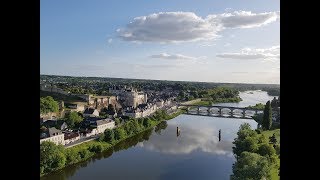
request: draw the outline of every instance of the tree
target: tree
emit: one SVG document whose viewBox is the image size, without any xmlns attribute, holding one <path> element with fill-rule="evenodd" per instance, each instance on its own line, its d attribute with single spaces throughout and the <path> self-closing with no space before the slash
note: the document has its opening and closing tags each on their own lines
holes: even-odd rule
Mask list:
<svg viewBox="0 0 320 180">
<path fill-rule="evenodd" d="M 267 159 L 267 158 L 255 153 L 247 152 L 242 152 L 239 159 L 233 166 L 233 175 L 231 175 L 231 179 L 234 180 L 239 180 L 248 179 L 252 180 L 257 179 L 270 179 L 271 177 L 271 168 Z"/>
<path fill-rule="evenodd" d="M 66 158 L 64 153 L 64 149 L 62 145 L 56 145 L 52 142 L 45 141 L 40 144 L 40 170 L 42 170 L 42 173 L 46 173 L 51 171 L 54 170 L 64 167 L 64 166 L 66 162 Z"/>
<path fill-rule="evenodd" d="M 77 149 L 71 148 L 69 148 L 65 150 L 66 162 L 67 166 L 68 165 L 74 164 L 80 161 L 81 159 L 81 158 L 79 154 L 76 150 Z"/>
<path fill-rule="evenodd" d="M 273 134 L 270 138 L 269 136 L 269 143 L 275 145 L 276 145 L 277 141 L 275 134 L 274 132 Z"/>
<path fill-rule="evenodd" d="M 41 97 L 40 100 L 40 113 L 42 114 L 46 114 L 52 112 L 58 112 L 59 110 L 59 106 L 58 102 L 54 100 L 51 96 L 46 96 L 48 97 Z"/>
<path fill-rule="evenodd" d="M 105 137 L 105 140 L 108 142 L 112 143 L 114 140 L 114 131 L 111 129 L 106 129 L 104 133 Z"/>
<path fill-rule="evenodd" d="M 118 129 L 117 127 L 114 131 L 114 137 L 117 141 L 118 140 L 122 139 L 126 137 L 126 133 L 124 129 L 120 127 Z"/>
<path fill-rule="evenodd" d="M 98 139 L 99 142 L 103 142 L 105 139 L 105 134 L 103 133 L 101 134 L 100 135 Z"/>
<path fill-rule="evenodd" d="M 277 107 L 277 103 L 278 105 L 277 100 L 275 96 L 271 102 L 271 107 L 274 107 L 272 108 Z"/>
<path fill-rule="evenodd" d="M 75 126 L 80 124 L 83 120 L 83 118 L 76 112 L 71 112 L 67 114 L 65 118 L 66 120 L 67 125 L 72 128 Z"/>
<path fill-rule="evenodd" d="M 120 121 L 119 118 L 115 118 L 115 124 L 116 126 L 120 125 Z"/>
<path fill-rule="evenodd" d="M 262 124 L 261 124 L 263 129 L 270 130 L 270 129 L 272 125 L 272 108 L 270 102 L 271 101 L 268 101 L 265 106 L 263 117 Z"/>
<path fill-rule="evenodd" d="M 271 156 L 275 154 L 276 154 L 276 152 L 274 148 L 269 144 L 265 143 L 262 144 L 261 143 L 257 152 L 259 154 L 262 156 Z"/>
<path fill-rule="evenodd" d="M 151 126 L 152 124 L 151 125 L 151 120 L 148 118 L 144 118 L 143 125 L 146 129 L 147 128 Z"/>
<path fill-rule="evenodd" d="M 258 149 L 258 141 L 257 132 L 251 129 L 250 125 L 247 123 L 243 123 L 245 124 L 240 125 L 239 131 L 237 133 L 238 136 L 237 137 L 233 142 L 233 143 L 235 146 L 233 148 L 233 152 L 236 156 L 238 158 L 243 151 L 254 152 Z"/>
</svg>

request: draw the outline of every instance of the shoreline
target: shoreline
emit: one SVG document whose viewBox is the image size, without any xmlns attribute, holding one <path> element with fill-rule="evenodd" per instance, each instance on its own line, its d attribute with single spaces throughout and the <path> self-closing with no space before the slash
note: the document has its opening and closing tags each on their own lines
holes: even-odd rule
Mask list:
<svg viewBox="0 0 320 180">
<path fill-rule="evenodd" d="M 68 149 L 76 148 L 80 146 L 84 146 L 90 144 L 98 143 L 102 143 L 106 145 L 111 145 L 105 149 L 101 152 L 100 153 L 104 152 L 111 149 L 112 148 L 121 142 L 132 137 L 133 137 L 146 131 L 152 129 L 159 124 L 164 121 L 167 121 L 177 117 L 182 114 L 183 114 L 183 110 L 178 110 L 178 111 L 169 115 L 171 117 L 168 119 L 163 119 L 158 121 L 150 127 L 142 130 L 135 134 L 131 135 L 119 140 L 114 142 L 111 144 L 110 144 L 106 142 L 100 142 L 95 139 L 91 141 L 86 142 L 73 146 L 69 148 L 64 147 L 65 150 Z M 56 172 L 65 168 L 69 166 L 77 164 L 88 160 L 98 154 L 99 153 L 94 153 L 87 158 L 77 162 L 76 163 L 67 165 L 63 167 L 44 174 L 40 174 L 40 178 L 44 176 L 49 175 L 54 172 Z"/>
</svg>

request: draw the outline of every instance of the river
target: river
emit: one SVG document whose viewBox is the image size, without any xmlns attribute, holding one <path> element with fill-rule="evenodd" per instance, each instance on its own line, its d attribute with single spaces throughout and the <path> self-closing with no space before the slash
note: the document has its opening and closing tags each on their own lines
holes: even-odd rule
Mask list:
<svg viewBox="0 0 320 180">
<path fill-rule="evenodd" d="M 241 124 L 245 122 L 249 123 L 252 128 L 256 128 L 257 124 L 254 120 L 187 115 L 181 115 L 173 119 L 162 123 L 154 129 L 143 133 L 124 141 L 116 146 L 112 149 L 97 155 L 91 160 L 67 167 L 62 170 L 55 172 L 41 178 L 41 180 L 85 180 L 89 179 L 100 180 L 110 179 L 129 180 L 160 180 L 199 179 L 203 180 L 210 179 L 228 179 L 232 173 L 232 165 L 235 160 L 232 151 L 232 143 Z M 239 103 L 222 103 L 218 105 L 225 105 L 243 107 L 260 103 L 264 103 L 268 100 L 273 99 L 273 96 L 268 96 L 266 92 L 252 90 L 253 94 L 246 92 L 241 92 L 240 97 L 244 100 Z M 176 135 L 176 126 L 181 129 L 180 136 Z M 221 142 L 218 138 L 218 132 L 221 128 Z"/>
</svg>

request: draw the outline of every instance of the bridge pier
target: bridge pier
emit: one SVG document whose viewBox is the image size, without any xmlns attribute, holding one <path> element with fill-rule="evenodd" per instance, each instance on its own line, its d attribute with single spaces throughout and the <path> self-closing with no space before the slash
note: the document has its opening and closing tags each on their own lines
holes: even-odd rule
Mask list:
<svg viewBox="0 0 320 180">
<path fill-rule="evenodd" d="M 197 114 L 200 114 L 200 106 L 197 106 Z"/>
<path fill-rule="evenodd" d="M 212 108 L 208 107 L 207 112 L 208 117 L 210 114 L 210 109 Z"/>
<path fill-rule="evenodd" d="M 246 117 L 245 108 L 242 112 L 243 117 L 242 115 L 242 117 L 245 118 Z"/>
</svg>

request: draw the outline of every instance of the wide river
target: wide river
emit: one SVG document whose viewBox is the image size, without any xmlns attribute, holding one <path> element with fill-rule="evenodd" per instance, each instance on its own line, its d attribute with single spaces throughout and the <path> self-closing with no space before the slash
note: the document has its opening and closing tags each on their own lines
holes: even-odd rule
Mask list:
<svg viewBox="0 0 320 180">
<path fill-rule="evenodd" d="M 103 180 L 107 179 L 126 180 L 177 180 L 181 179 L 186 180 L 207 180 L 217 179 L 221 180 L 228 179 L 232 173 L 232 165 L 235 160 L 232 151 L 232 143 L 241 124 L 246 122 L 250 124 L 252 128 L 256 128 L 257 124 L 255 121 L 248 119 L 241 119 L 214 117 L 187 115 L 181 115 L 177 117 L 161 124 L 152 130 L 143 133 L 124 141 L 116 146 L 112 149 L 97 155 L 89 160 L 75 165 L 70 166 L 41 178 L 41 180 Z M 244 107 L 258 103 L 266 103 L 266 101 L 273 99 L 273 96 L 268 96 L 266 92 L 260 91 L 252 91 L 248 92 L 241 92 L 240 97 L 244 100 L 239 103 L 222 103 L 216 105 L 225 105 L 239 107 Z M 177 137 L 176 130 L 177 126 L 181 129 L 181 133 Z M 221 142 L 218 138 L 218 132 L 221 128 Z"/>
</svg>

